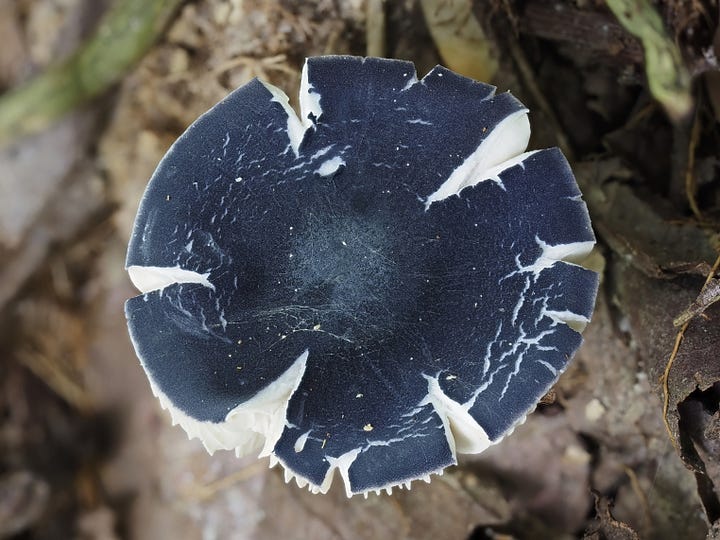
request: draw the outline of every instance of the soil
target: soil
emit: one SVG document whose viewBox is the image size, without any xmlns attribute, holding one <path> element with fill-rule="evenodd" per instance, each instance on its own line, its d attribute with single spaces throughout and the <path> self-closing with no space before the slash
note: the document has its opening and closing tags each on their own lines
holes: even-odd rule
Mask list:
<svg viewBox="0 0 720 540">
<path fill-rule="evenodd" d="M 497 0 L 469 3 L 463 18 L 481 21 L 483 45 L 497 67 L 491 82 L 519 97 L 531 109 L 532 149 L 559 145 L 570 159 L 600 242 L 587 265 L 603 273 L 595 316 L 584 333 L 585 343 L 549 398 L 508 439 L 478 456 L 461 456 L 459 464 L 428 484 L 416 481 L 410 491 L 348 500 L 338 483 L 323 497 L 284 483 L 281 472 L 260 461 L 221 451 L 210 457 L 197 440 L 190 441 L 155 401 L 127 336 L 122 303 L 136 293 L 123 270 L 125 250 L 140 196 L 162 155 L 189 124 L 229 92 L 257 75 L 296 96 L 303 57 L 322 54 L 366 54 L 368 20 L 385 22 L 385 32 L 374 45 L 391 57 L 413 60 L 420 76 L 439 63 L 452 64 L 433 40 L 419 0 L 375 2 L 370 0 L 200 0 L 184 2 L 149 52 L 115 87 L 45 130 L 0 148 L 0 538 L 36 539 L 199 538 L 442 539 L 720 539 L 720 308 L 716 261 L 720 248 L 720 39 L 717 0 L 668 0 L 630 3 L 655 8 L 669 43 L 675 44 L 691 79 L 691 111 L 680 117 L 653 98 L 642 41 L 630 34 L 602 0 Z M 70 53 L 89 36 L 107 4 L 83 0 L 0 0 L 0 93 L 12 90 Z M 459 54 L 473 55 L 477 42 L 470 42 Z"/>
</svg>

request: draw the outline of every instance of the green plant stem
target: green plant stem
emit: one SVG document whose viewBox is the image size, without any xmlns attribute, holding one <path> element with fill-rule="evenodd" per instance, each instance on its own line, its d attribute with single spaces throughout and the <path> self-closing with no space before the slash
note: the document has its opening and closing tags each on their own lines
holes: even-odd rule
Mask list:
<svg viewBox="0 0 720 540">
<path fill-rule="evenodd" d="M 677 46 L 668 35 L 660 16 L 648 0 L 607 0 L 607 4 L 623 27 L 641 41 L 644 51 L 646 73 L 650 92 L 662 105 L 672 120 L 677 121 L 687 116 L 692 108 L 692 99 L 690 91 L 690 77 Z"/>
<path fill-rule="evenodd" d="M 116 0 L 100 22 L 92 37 L 65 61 L 50 68 L 24 85 L 0 97 L 0 144 L 42 130 L 55 120 L 88 100 L 101 94 L 122 77 L 145 53 L 153 44 L 182 0 Z"/>
</svg>

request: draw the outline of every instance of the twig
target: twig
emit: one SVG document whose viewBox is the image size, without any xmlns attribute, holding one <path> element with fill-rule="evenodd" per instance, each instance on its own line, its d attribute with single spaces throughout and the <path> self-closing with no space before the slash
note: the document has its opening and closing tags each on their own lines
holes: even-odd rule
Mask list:
<svg viewBox="0 0 720 540">
<path fill-rule="evenodd" d="M 678 327 L 693 319 L 695 317 L 702 314 L 712 304 L 720 300 L 720 279 L 711 279 L 705 288 L 686 310 L 685 310 L 677 317 L 673 321 L 674 326 Z"/>
<path fill-rule="evenodd" d="M 699 222 L 703 222 L 703 217 L 696 200 L 696 184 L 694 171 L 695 165 L 695 152 L 700 136 L 700 129 L 701 125 L 700 118 L 700 106 L 696 108 L 690 135 L 688 147 L 686 171 L 685 174 L 685 191 L 688 203 L 693 213 Z"/>
<path fill-rule="evenodd" d="M 245 482 L 267 470 L 267 464 L 263 461 L 257 461 L 230 474 L 219 479 L 204 485 L 194 485 L 184 490 L 183 503 L 206 501 L 237 484 Z"/>
<path fill-rule="evenodd" d="M 645 493 L 634 470 L 624 464 L 623 466 L 624 471 L 628 477 L 633 491 L 639 499 L 643 512 L 643 532 L 646 534 L 650 529 L 652 522 L 652 515 L 651 515 L 649 502 Z"/>
<path fill-rule="evenodd" d="M 513 60 L 518 68 L 520 76 L 524 85 L 531 95 L 533 99 L 544 113 L 551 126 L 556 138 L 558 145 L 570 162 L 575 162 L 575 154 L 568 137 L 562 127 L 553 109 L 542 91 L 537 84 L 535 75 L 522 50 L 515 39 L 509 38 L 507 42 Z"/>
<path fill-rule="evenodd" d="M 366 8 L 366 48 L 367 56 L 378 57 L 382 57 L 386 56 L 385 37 L 386 29 L 385 4 L 385 0 L 368 0 Z"/>
</svg>

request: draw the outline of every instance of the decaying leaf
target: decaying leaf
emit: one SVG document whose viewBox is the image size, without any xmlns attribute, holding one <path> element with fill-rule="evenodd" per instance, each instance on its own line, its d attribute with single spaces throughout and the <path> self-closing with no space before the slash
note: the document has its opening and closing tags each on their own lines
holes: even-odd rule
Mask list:
<svg viewBox="0 0 720 540">
<path fill-rule="evenodd" d="M 422 0 L 421 4 L 429 30 L 442 57 L 444 62 L 450 69 L 468 77 L 487 82 L 491 81 L 498 68 L 497 53 L 494 43 L 489 39 L 473 12 L 473 2 L 469 0 Z"/>
<path fill-rule="evenodd" d="M 679 273 L 706 275 L 715 256 L 712 232 L 689 223 L 673 219 L 673 210 L 665 200 L 654 199 L 649 195 L 641 196 L 632 189 L 627 181 L 631 174 L 623 167 L 618 159 L 579 163 L 575 168 L 578 182 L 582 189 L 593 219 L 594 226 L 604 240 L 614 252 L 648 277 L 659 278 L 670 278 Z M 690 303 L 677 308 L 675 315 Z"/>
<path fill-rule="evenodd" d="M 709 392 L 720 380 L 720 363 L 717 356 L 720 345 L 720 326 L 717 321 L 720 316 L 720 307 L 716 304 L 706 310 L 703 317 L 697 317 L 688 325 L 667 376 L 667 423 L 672 439 L 680 442 L 681 455 L 685 463 L 695 472 L 702 472 L 702 477 L 698 478 L 700 494 L 710 493 L 715 489 L 704 486 L 708 464 L 703 458 L 701 449 L 707 445 L 706 437 L 714 431 L 699 430 L 698 425 L 704 422 L 692 415 L 695 420 L 689 423 L 680 421 L 683 410 L 686 416 L 697 409 L 697 404 L 687 402 L 695 400 L 696 392 Z M 645 361 L 645 368 L 660 397 L 665 393 L 661 381 L 676 340 L 677 331 L 673 325 L 673 316 L 693 299 L 702 285 L 702 280 L 687 276 L 678 277 L 672 281 L 649 279 L 637 270 L 624 263 L 617 263 L 613 268 L 618 304 L 627 317 L 630 330 Z M 717 410 L 718 399 L 716 395 L 707 409 L 711 415 Z M 708 512 L 709 522 L 713 522 L 714 510 Z M 713 503 L 705 503 L 706 510 L 713 507 Z M 706 451 L 706 456 L 713 455 Z"/>
</svg>

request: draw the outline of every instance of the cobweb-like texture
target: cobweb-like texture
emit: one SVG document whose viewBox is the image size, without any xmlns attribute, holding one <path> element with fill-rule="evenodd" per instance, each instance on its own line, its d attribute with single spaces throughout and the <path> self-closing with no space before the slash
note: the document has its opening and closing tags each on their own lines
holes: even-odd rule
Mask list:
<svg viewBox="0 0 720 540">
<path fill-rule="evenodd" d="M 572 263 L 595 244 L 587 212 L 567 162 L 557 149 L 524 153 L 529 135 L 526 109 L 511 95 L 437 67 L 419 81 L 410 62 L 367 58 L 324 57 L 308 59 L 303 75 L 299 120 L 280 91 L 256 80 L 239 89 L 195 122 L 171 149 L 156 170 L 141 204 L 126 260 L 131 276 L 143 294 L 127 301 L 126 312 L 132 339 L 156 395 L 191 436 L 199 436 L 210 451 L 221 448 L 260 452 L 286 467 L 286 475 L 316 491 L 326 491 L 337 468 L 349 495 L 406 484 L 456 463 L 456 452 L 481 452 L 520 422 L 556 380 L 581 342 L 579 331 L 590 318 L 597 287 L 597 275 Z"/>
</svg>

